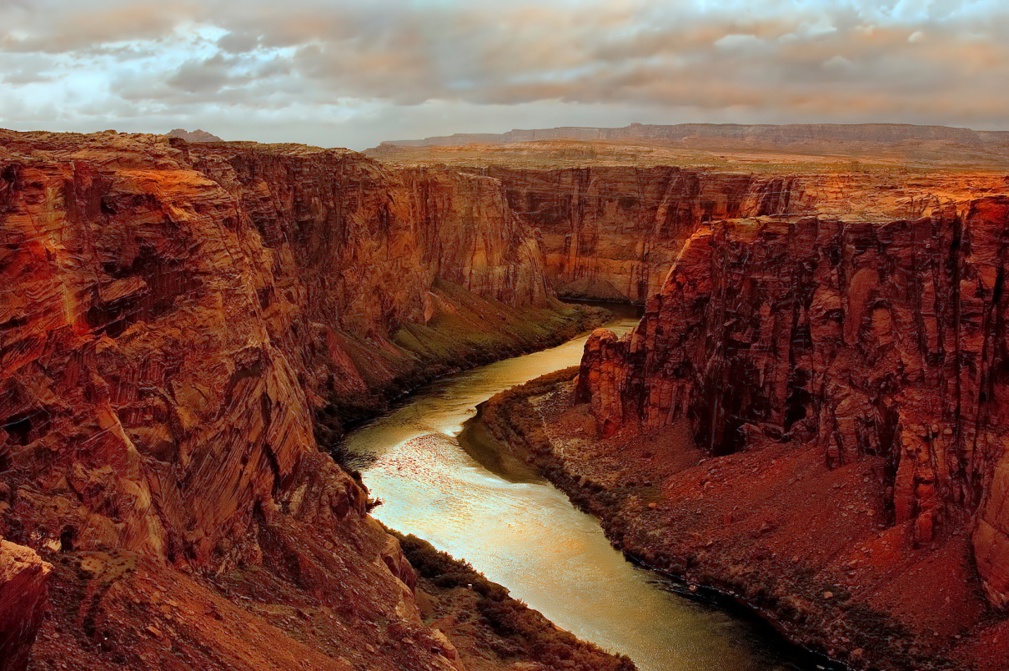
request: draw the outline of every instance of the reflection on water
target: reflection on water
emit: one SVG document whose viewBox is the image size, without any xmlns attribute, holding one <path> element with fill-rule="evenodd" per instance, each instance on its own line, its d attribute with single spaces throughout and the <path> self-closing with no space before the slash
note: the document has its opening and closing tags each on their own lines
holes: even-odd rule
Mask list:
<svg viewBox="0 0 1009 671">
<path fill-rule="evenodd" d="M 761 670 L 789 668 L 752 627 L 718 610 L 671 593 L 660 578 L 627 562 L 606 540 L 596 519 L 575 509 L 564 494 L 546 482 L 509 482 L 486 470 L 461 449 L 456 439 L 465 421 L 475 414 L 475 406 L 502 390 L 550 372 L 578 364 L 585 340 L 584 336 L 552 349 L 502 361 L 437 381 L 415 394 L 404 406 L 347 436 L 346 449 L 362 470 L 369 489 L 384 501 L 373 513 L 389 527 L 424 538 L 443 551 L 466 561 L 560 626 L 589 641 L 631 657 L 642 671 L 691 670 Z M 625 317 L 607 325 L 620 333 L 632 327 L 636 321 Z"/>
</svg>

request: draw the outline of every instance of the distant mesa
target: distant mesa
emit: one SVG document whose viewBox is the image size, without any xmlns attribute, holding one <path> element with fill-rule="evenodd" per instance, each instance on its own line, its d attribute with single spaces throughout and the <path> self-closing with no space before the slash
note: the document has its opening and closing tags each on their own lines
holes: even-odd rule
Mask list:
<svg viewBox="0 0 1009 671">
<path fill-rule="evenodd" d="M 193 143 L 221 142 L 225 141 L 221 138 L 200 128 L 191 132 L 181 128 L 177 128 L 167 133 L 167 136 L 173 138 L 180 138 L 188 142 Z"/>
<path fill-rule="evenodd" d="M 623 128 L 565 127 L 546 129 L 516 129 L 505 133 L 461 134 L 431 137 L 420 140 L 402 140 L 382 142 L 382 148 L 401 147 L 453 146 L 471 144 L 496 144 L 566 140 L 597 142 L 644 141 L 648 144 L 701 142 L 707 144 L 720 141 L 741 142 L 752 144 L 782 145 L 820 143 L 848 143 L 853 142 L 885 146 L 909 142 L 940 142 L 971 146 L 982 146 L 1009 142 L 1009 132 L 977 131 L 965 128 L 900 124 L 806 124 L 774 125 L 696 124 L 658 125 L 633 123 Z"/>
</svg>

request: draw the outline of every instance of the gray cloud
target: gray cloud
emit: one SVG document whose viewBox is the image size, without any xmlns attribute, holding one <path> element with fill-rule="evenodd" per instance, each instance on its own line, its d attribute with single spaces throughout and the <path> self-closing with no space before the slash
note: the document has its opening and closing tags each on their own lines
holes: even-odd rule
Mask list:
<svg viewBox="0 0 1009 671">
<path fill-rule="evenodd" d="M 426 2 L 293 0 L 282 4 L 266 0 L 161 3 L 115 0 L 78 3 L 67 0 L 0 1 L 0 76 L 10 93 L 0 100 L 0 125 L 40 125 L 80 129 L 202 125 L 226 137 L 299 140 L 362 147 L 373 140 L 470 130 L 507 130 L 534 109 L 544 120 L 529 119 L 532 126 L 581 122 L 618 126 L 631 121 L 905 121 L 996 127 L 1009 113 L 1009 55 L 1001 37 L 1009 33 L 1009 9 L 993 1 L 910 0 L 882 3 L 837 0 L 774 2 L 667 3 L 621 0 L 498 3 L 431 0 Z"/>
</svg>

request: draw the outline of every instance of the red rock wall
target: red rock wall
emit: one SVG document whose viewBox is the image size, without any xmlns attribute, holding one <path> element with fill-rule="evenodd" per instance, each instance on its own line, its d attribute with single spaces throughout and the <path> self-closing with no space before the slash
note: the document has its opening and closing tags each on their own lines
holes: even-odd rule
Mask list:
<svg viewBox="0 0 1009 671">
<path fill-rule="evenodd" d="M 326 395 L 368 393 L 418 363 L 392 341 L 402 324 L 424 322 L 445 306 L 436 289 L 440 281 L 461 286 L 475 296 L 514 306 L 544 305 L 548 297 L 537 240 L 507 206 L 500 185 L 492 179 L 427 170 L 392 173 L 353 152 L 247 145 L 192 146 L 151 136 L 6 134 L 0 136 L 0 449 L 0 477 L 8 485 L 8 510 L 0 519 L 0 529 L 43 538 L 70 538 L 77 549 L 120 548 L 160 560 L 206 567 L 257 559 L 253 517 L 277 509 L 291 492 L 321 477 L 333 516 L 364 516 L 365 495 L 358 485 L 332 463 L 318 459 L 311 414 Z"/>
<path fill-rule="evenodd" d="M 514 306 L 544 306 L 548 296 L 538 241 L 527 226 L 507 206 L 499 183 L 491 179 L 439 170 L 423 169 L 390 171 L 352 152 L 325 152 L 302 147 L 265 151 L 239 151 L 229 148 L 188 147 L 192 164 L 221 185 L 237 202 L 252 227 L 259 233 L 270 274 L 255 288 L 272 339 L 302 365 L 312 390 L 323 390 L 328 396 L 357 397 L 391 384 L 417 364 L 390 341 L 404 324 L 426 324 L 443 304 L 434 285 L 439 281 L 451 282 L 480 297 Z"/>
<path fill-rule="evenodd" d="M 41 624 L 44 613 L 48 577 L 51 571 L 51 566 L 42 561 L 32 549 L 11 543 L 0 538 L 0 671 L 19 671 L 27 667 L 30 649 Z"/>
<path fill-rule="evenodd" d="M 681 417 L 689 418 L 697 441 L 716 454 L 740 450 L 754 431 L 779 440 L 817 441 L 830 468 L 868 454 L 884 456 L 887 464 L 882 482 L 896 523 L 907 523 L 916 541 L 927 542 L 943 530 L 967 527 L 976 511 L 980 518 L 974 537 L 978 566 L 992 602 L 1004 604 L 1009 587 L 1009 523 L 1003 512 L 1006 495 L 1007 394 L 1004 274 L 1009 232 L 1009 198 L 988 198 L 938 211 L 929 218 L 878 225 L 807 219 L 789 222 L 736 221 L 700 228 L 688 241 L 659 293 L 649 300 L 642 323 L 619 344 L 603 333 L 590 338 L 582 366 L 583 398 L 590 398 L 603 435 L 629 424 L 654 431 Z"/>
<path fill-rule="evenodd" d="M 541 231 L 547 276 L 561 296 L 643 303 L 659 290 L 682 245 L 700 225 L 720 220 L 766 216 L 830 216 L 846 222 L 884 223 L 900 219 L 918 219 L 942 203 L 966 201 L 987 194 L 1004 192 L 1006 178 L 996 173 L 950 173 L 915 175 L 899 170 L 830 170 L 825 163 L 823 172 L 792 175 L 777 172 L 768 164 L 759 164 L 762 173 L 732 173 L 703 168 L 606 166 L 561 169 L 491 166 L 470 171 L 502 181 L 512 210 Z M 506 160 L 489 154 L 486 161 Z"/>
<path fill-rule="evenodd" d="M 757 177 L 753 175 L 709 172 L 671 167 L 640 168 L 624 167 L 592 167 L 554 170 L 512 169 L 494 165 L 477 173 L 499 179 L 504 186 L 511 209 L 542 231 L 546 272 L 561 296 L 610 300 L 629 300 L 641 303 L 660 288 L 668 269 L 683 243 L 702 222 L 746 216 L 778 215 L 806 211 L 809 207 L 801 180 L 791 177 Z"/>
</svg>

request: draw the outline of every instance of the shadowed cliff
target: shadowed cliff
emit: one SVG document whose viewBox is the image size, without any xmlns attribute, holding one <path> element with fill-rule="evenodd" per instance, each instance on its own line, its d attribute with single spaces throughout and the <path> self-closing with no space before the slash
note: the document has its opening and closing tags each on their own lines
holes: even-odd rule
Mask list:
<svg viewBox="0 0 1009 671">
<path fill-rule="evenodd" d="M 397 394 L 437 374 L 567 337 L 582 328 L 590 313 L 558 304 L 546 286 L 537 238 L 508 207 L 497 181 L 434 170 L 390 171 L 353 152 L 284 145 L 194 144 L 158 136 L 25 134 L 2 131 L 0 137 L 0 533 L 4 540 L 4 591 L 28 572 L 7 571 L 7 557 L 38 554 L 53 565 L 48 579 L 52 614 L 31 657 L 36 667 L 158 666 L 165 659 L 203 668 L 348 668 L 405 669 L 465 668 L 448 637 L 423 623 L 414 597 L 415 575 L 396 543 L 367 513 L 367 489 L 324 453 L 349 420 L 376 413 Z M 23 629 L 19 642 L 30 644 L 43 587 L 25 582 L 23 619 L 3 626 Z M 609 657 L 585 647 L 598 664 Z"/>
</svg>

